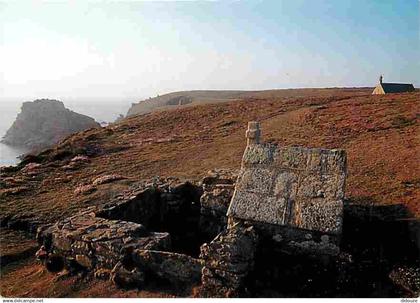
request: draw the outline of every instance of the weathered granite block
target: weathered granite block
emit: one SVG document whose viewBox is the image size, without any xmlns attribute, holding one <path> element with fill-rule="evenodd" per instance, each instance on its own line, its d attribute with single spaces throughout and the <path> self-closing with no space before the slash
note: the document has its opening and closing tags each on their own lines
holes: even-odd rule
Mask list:
<svg viewBox="0 0 420 303">
<path fill-rule="evenodd" d="M 255 217 L 255 220 L 261 222 L 265 222 L 273 224 L 287 224 L 287 220 L 289 212 L 289 206 L 287 198 L 281 197 L 269 197 L 262 201 L 259 205 L 259 209 L 264 209 L 264 211 L 259 211 Z M 273 216 L 272 214 L 278 214 L 277 216 Z"/>
<path fill-rule="evenodd" d="M 202 295 L 214 297 L 239 296 L 244 290 L 246 277 L 253 267 L 254 263 L 254 258 L 258 242 L 258 236 L 253 227 L 243 227 L 238 224 L 225 230 L 216 237 L 212 242 L 201 245 L 200 257 L 204 262 L 204 266 L 202 272 Z"/>
<path fill-rule="evenodd" d="M 294 214 L 289 224 L 299 228 L 310 230 L 315 230 L 328 233 L 337 234 L 341 233 L 342 219 L 342 214 L 343 202 L 340 200 L 322 201 L 322 198 L 310 198 L 304 199 L 303 197 L 296 205 L 294 209 Z"/>
<path fill-rule="evenodd" d="M 284 199 L 295 199 L 298 187 L 298 177 L 299 177 L 298 173 L 285 170 L 280 170 L 275 180 L 274 181 L 273 188 L 273 192 L 274 196 L 286 198 Z"/>
<path fill-rule="evenodd" d="M 271 180 L 273 179 L 274 175 L 274 171 L 269 169 L 260 168 L 258 169 L 254 169 L 250 168 L 241 174 L 241 181 L 238 185 L 238 187 L 243 189 L 249 192 L 255 192 L 265 194 L 269 194 L 271 189 L 272 184 Z"/>
<path fill-rule="evenodd" d="M 264 223 L 287 226 L 338 235 L 341 234 L 344 191 L 346 175 L 346 153 L 342 150 L 313 149 L 300 147 L 283 147 L 267 144 L 251 144 L 246 147 L 243 157 L 241 171 L 239 175 L 235 190 L 227 215 L 239 219 Z"/>
<path fill-rule="evenodd" d="M 210 190 L 215 186 L 223 184 L 228 185 L 234 185 L 238 175 L 238 170 L 224 169 L 214 169 L 216 170 L 211 170 L 207 172 L 207 175 L 203 178 L 202 183 L 204 191 L 206 191 Z"/>
<path fill-rule="evenodd" d="M 242 165 L 265 164 L 269 165 L 273 163 L 274 157 L 274 153 L 275 149 L 272 147 L 265 145 L 258 144 L 254 144 L 252 145 L 248 145 L 242 159 Z"/>
<path fill-rule="evenodd" d="M 234 185 L 228 185 L 223 184 L 219 185 L 215 185 L 211 191 L 205 191 L 203 195 L 200 197 L 200 201 L 201 207 L 200 212 L 204 215 L 221 216 L 225 216 L 234 190 Z"/>
<path fill-rule="evenodd" d="M 274 154 L 273 158 L 273 162 L 274 166 L 290 170 L 301 170 L 305 169 L 308 159 L 309 154 L 308 151 L 303 149 L 299 147 L 285 147 L 277 148 L 273 146 L 269 146 L 270 152 Z"/>
<path fill-rule="evenodd" d="M 260 215 L 261 208 L 260 205 L 263 201 L 265 196 L 261 194 L 249 192 L 245 190 L 239 190 L 235 192 L 232 201 L 228 210 L 227 215 L 244 219 L 257 219 L 256 217 Z M 275 220 L 277 218 L 272 218 Z"/>
</svg>

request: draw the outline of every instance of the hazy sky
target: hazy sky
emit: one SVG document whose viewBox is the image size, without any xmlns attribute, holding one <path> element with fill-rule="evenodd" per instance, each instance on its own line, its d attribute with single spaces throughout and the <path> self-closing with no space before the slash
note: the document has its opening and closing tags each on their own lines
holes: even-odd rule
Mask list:
<svg viewBox="0 0 420 303">
<path fill-rule="evenodd" d="M 299 87 L 374 86 L 381 72 L 387 82 L 409 82 L 420 88 L 420 38 L 419 29 L 420 9 L 418 0 L 306 0 L 270 1 L 176 2 L 92 2 L 80 1 L 47 3 L 22 1 L 0 2 L 0 100 L 12 99 L 59 98 L 130 98 L 137 99 L 176 90 L 207 89 L 261 89 Z"/>
</svg>

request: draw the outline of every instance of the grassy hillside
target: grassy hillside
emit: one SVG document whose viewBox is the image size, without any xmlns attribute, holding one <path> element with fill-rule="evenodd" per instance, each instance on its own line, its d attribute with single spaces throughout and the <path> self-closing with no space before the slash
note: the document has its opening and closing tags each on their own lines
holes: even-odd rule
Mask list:
<svg viewBox="0 0 420 303">
<path fill-rule="evenodd" d="M 407 207 L 413 218 L 420 218 L 420 168 L 420 132 L 419 123 L 420 93 L 372 96 L 369 90 L 335 90 L 312 91 L 312 96 L 299 97 L 282 95 L 283 91 L 264 92 L 260 97 L 248 97 L 236 101 L 184 107 L 133 116 L 105 128 L 88 130 L 69 137 L 53 148 L 31 158 L 26 158 L 25 163 L 37 161 L 41 165 L 31 170 L 2 170 L 0 189 L 0 214 L 2 222 L 15 222 L 15 227 L 24 229 L 39 224 L 53 222 L 87 206 L 104 203 L 110 196 L 123 190 L 135 181 L 156 176 L 176 176 L 181 178 L 200 179 L 208 170 L 216 168 L 239 168 L 241 159 L 246 143 L 244 136 L 248 121 L 257 120 L 261 122 L 263 140 L 286 145 L 300 145 L 310 147 L 343 148 L 348 152 L 348 175 L 346 191 L 347 201 L 363 204 L 387 205 L 392 204 L 401 204 Z M 156 296 L 157 294 L 131 292 L 124 293 L 103 282 L 94 282 L 77 286 L 73 280 L 58 280 L 30 261 L 24 261 L 29 262 L 8 268 L 5 275 L 1 277 L 2 294 L 21 296 L 24 290 L 17 285 L 25 280 L 26 291 L 35 296 L 54 295 L 111 295 Z M 117 173 L 128 178 L 114 183 L 100 185 L 97 191 L 86 195 L 75 195 L 75 189 L 100 175 Z M 65 169 L 72 158 L 80 154 L 89 155 L 90 162 L 71 170 Z M 327 91 L 334 95 L 323 95 Z"/>
<path fill-rule="evenodd" d="M 33 172 L 18 171 L 4 174 L 4 178 L 12 178 L 16 181 L 2 181 L 0 212 L 2 217 L 21 217 L 30 222 L 41 222 L 55 220 L 85 206 L 101 202 L 114 192 L 128 186 L 129 181 L 120 182 L 117 188 L 108 189 L 104 184 L 104 189 L 87 196 L 74 195 L 75 188 L 103 174 L 118 173 L 133 180 L 158 176 L 175 176 L 185 178 L 200 178 L 209 170 L 215 168 L 239 168 L 242 154 L 245 147 L 244 133 L 248 121 L 257 120 L 262 124 L 263 140 L 281 144 L 313 147 L 344 148 L 348 153 L 348 170 L 347 195 L 349 199 L 382 204 L 405 203 L 416 216 L 420 214 L 418 202 L 420 174 L 417 165 L 419 158 L 419 125 L 416 110 L 420 104 L 419 93 L 379 96 L 364 95 L 350 96 L 290 98 L 274 97 L 261 99 L 255 98 L 225 103 L 195 106 L 136 116 L 102 129 L 93 129 L 71 136 L 52 149 L 46 150 L 36 158 L 42 164 Z M 77 154 L 91 154 L 90 163 L 75 170 L 62 169 Z M 20 185 L 23 189 L 13 193 Z"/>
</svg>

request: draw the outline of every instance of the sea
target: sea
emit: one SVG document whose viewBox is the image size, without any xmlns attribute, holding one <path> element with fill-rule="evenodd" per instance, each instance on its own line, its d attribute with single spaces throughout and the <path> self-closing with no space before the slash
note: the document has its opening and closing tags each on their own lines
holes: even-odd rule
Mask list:
<svg viewBox="0 0 420 303">
<path fill-rule="evenodd" d="M 115 101 L 108 100 L 104 102 L 92 101 L 68 101 L 62 100 L 66 108 L 81 114 L 83 114 L 91 117 L 103 125 L 115 121 L 119 116 L 121 114 L 125 116 L 133 100 Z M 8 101 L 0 100 L 0 138 L 2 138 L 15 120 L 20 110 L 23 101 Z M 19 156 L 29 152 L 29 151 L 23 148 L 18 148 L 6 145 L 0 142 L 0 166 L 10 166 L 15 165 L 20 162 Z"/>
</svg>

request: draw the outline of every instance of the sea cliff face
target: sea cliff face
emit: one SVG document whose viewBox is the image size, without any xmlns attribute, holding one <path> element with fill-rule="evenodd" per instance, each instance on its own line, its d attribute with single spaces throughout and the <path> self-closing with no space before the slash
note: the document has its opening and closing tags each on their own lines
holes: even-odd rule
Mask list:
<svg viewBox="0 0 420 303">
<path fill-rule="evenodd" d="M 65 108 L 64 104 L 60 100 L 40 99 L 32 102 L 24 102 L 22 106 L 21 111 L 12 125 L 8 130 L 2 141 L 3 143 L 14 146 L 24 147 L 30 149 L 38 149 L 46 147 L 56 143 L 65 137 L 73 133 L 81 131 L 86 129 L 100 126 L 93 118 L 77 113 Z"/>
</svg>

